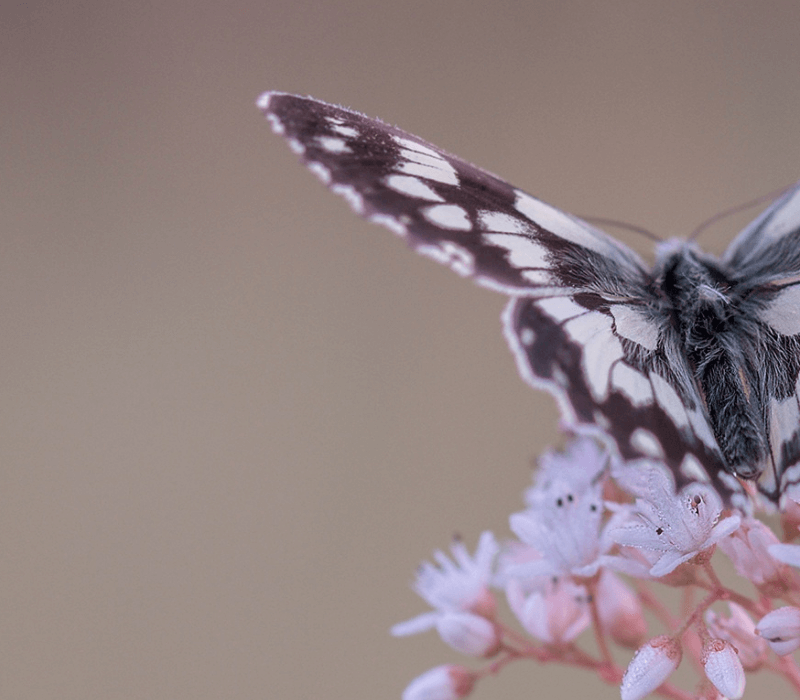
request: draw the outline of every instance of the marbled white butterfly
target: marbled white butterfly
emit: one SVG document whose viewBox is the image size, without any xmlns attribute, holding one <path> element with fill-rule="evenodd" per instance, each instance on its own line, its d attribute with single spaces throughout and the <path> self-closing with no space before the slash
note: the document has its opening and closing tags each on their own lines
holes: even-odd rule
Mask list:
<svg viewBox="0 0 800 700">
<path fill-rule="evenodd" d="M 759 489 L 774 500 L 800 479 L 800 182 L 778 199 L 740 233 L 720 259 L 704 253 L 691 243 L 675 241 L 658 244 L 654 268 L 649 269 L 635 252 L 589 224 L 548 205 L 488 173 L 404 131 L 352 111 L 308 98 L 270 91 L 257 101 L 273 128 L 329 188 L 346 199 L 355 212 L 405 238 L 411 247 L 479 283 L 512 297 L 503 315 L 504 332 L 525 382 L 554 394 L 569 426 L 610 440 L 622 459 L 654 458 L 667 463 L 679 486 L 691 480 L 705 480 L 727 495 L 741 490 L 735 477 L 760 480 Z"/>
</svg>

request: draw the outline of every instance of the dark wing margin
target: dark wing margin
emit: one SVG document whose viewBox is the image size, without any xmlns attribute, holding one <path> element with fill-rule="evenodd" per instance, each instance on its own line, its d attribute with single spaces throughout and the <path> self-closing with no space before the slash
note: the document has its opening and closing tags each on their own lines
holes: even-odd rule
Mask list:
<svg viewBox="0 0 800 700">
<path fill-rule="evenodd" d="M 347 109 L 308 98 L 273 92 L 262 95 L 257 102 L 275 132 L 283 137 L 308 168 L 335 193 L 345 198 L 356 213 L 403 236 L 411 247 L 485 286 L 513 295 L 547 296 L 587 290 L 615 296 L 644 295 L 647 275 L 644 265 L 635 253 L 597 229 L 517 189 L 501 179 L 402 130 Z"/>
</svg>

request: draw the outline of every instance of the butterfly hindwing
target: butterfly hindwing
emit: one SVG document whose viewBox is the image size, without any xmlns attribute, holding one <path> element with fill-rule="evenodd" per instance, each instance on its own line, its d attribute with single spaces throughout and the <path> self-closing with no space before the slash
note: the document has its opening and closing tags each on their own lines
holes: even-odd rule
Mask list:
<svg viewBox="0 0 800 700">
<path fill-rule="evenodd" d="M 523 379 L 535 388 L 544 389 L 556 397 L 565 423 L 576 432 L 588 433 L 607 442 L 610 437 L 617 452 L 625 461 L 648 457 L 665 463 L 670 467 L 678 487 L 695 480 L 711 482 L 721 494 L 738 489 L 725 471 L 716 442 L 706 419 L 701 399 L 693 389 L 679 380 L 664 348 L 665 336 L 659 335 L 659 345 L 651 345 L 658 329 L 655 325 L 648 329 L 646 320 L 640 320 L 641 344 L 618 333 L 614 317 L 622 314 L 600 296 L 580 295 L 575 297 L 542 299 L 518 298 L 510 300 L 503 317 L 505 333 Z"/>
</svg>

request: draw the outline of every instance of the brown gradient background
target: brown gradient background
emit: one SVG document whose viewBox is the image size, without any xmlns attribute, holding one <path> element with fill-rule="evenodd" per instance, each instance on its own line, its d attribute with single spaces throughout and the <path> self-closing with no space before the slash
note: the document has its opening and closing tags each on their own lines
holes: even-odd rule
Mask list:
<svg viewBox="0 0 800 700">
<path fill-rule="evenodd" d="M 433 634 L 395 641 L 388 627 L 425 609 L 408 587 L 417 563 L 459 531 L 471 547 L 484 527 L 504 536 L 537 452 L 559 441 L 554 403 L 523 386 L 499 331 L 503 299 L 407 252 L 392 234 L 361 222 L 303 170 L 253 107 L 258 93 L 269 88 L 312 94 L 398 123 L 567 210 L 639 223 L 664 236 L 684 235 L 705 217 L 800 177 L 800 5 L 796 2 L 432 2 L 302 1 L 145 3 L 91 0 L 71 3 L 4 3 L 0 20 L 0 348 L 2 393 L 0 519 L 0 697 L 25 699 L 398 698 L 407 681 L 431 666 L 457 658 Z M 519 664 L 478 687 L 475 698 L 619 696 L 584 672 Z M 704 236 L 705 245 L 719 252 L 744 220 L 729 220 Z"/>
</svg>

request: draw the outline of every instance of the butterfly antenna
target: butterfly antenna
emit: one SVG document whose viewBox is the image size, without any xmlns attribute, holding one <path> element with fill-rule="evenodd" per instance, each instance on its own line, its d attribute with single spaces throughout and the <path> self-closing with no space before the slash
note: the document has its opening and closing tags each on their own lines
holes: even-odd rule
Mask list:
<svg viewBox="0 0 800 700">
<path fill-rule="evenodd" d="M 663 242 L 663 239 L 646 229 L 624 222 L 613 219 L 609 219 L 600 217 L 580 217 L 585 221 L 602 226 L 611 226 L 617 228 L 628 230 L 632 232 L 637 233 L 654 242 Z"/>
<path fill-rule="evenodd" d="M 739 205 L 734 206 L 715 215 L 702 222 L 692 233 L 688 239 L 690 242 L 695 241 L 702 232 L 723 218 L 736 214 L 752 207 L 760 205 L 778 198 L 778 197 L 797 185 L 793 183 L 776 190 L 772 191 L 757 198 Z"/>
</svg>

